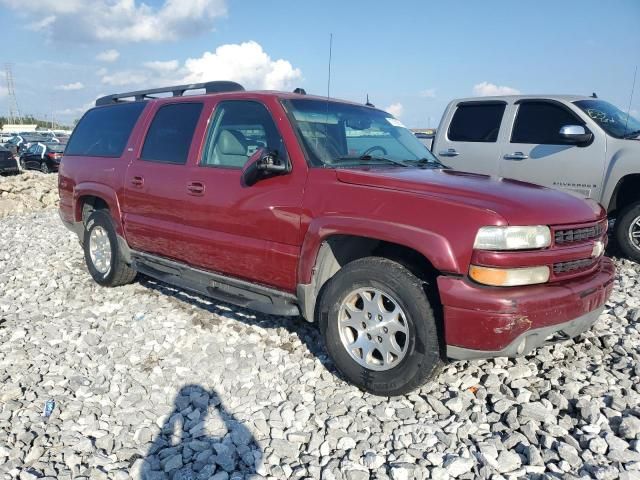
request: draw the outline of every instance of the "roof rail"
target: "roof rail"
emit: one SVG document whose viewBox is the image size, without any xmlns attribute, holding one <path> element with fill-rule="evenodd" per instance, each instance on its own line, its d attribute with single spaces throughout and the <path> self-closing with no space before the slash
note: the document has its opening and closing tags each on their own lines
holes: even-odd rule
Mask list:
<svg viewBox="0 0 640 480">
<path fill-rule="evenodd" d="M 228 81 L 209 81 L 211 82 L 198 83 L 183 85 L 163 87 L 152 89 L 114 94 L 98 98 L 95 103 L 96 106 L 99 106 L 117 103 L 127 98 L 132 98 L 136 101 L 139 101 L 157 97 L 150 97 L 150 95 L 170 92 L 174 97 L 183 96 L 185 92 L 190 90 L 205 89 L 207 94 L 215 93 L 239 91 L 244 91 L 244 87 L 236 82 Z"/>
</svg>

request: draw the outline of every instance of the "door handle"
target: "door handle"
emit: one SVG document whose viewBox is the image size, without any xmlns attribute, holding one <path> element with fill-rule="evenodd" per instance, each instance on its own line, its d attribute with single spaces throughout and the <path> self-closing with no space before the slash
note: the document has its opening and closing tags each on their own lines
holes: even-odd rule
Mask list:
<svg viewBox="0 0 640 480">
<path fill-rule="evenodd" d="M 449 149 L 441 151 L 438 154 L 439 156 L 452 157 L 458 156 L 460 154 L 453 148 L 449 148 Z"/>
<path fill-rule="evenodd" d="M 200 196 L 204 194 L 205 189 L 205 185 L 203 183 L 199 182 L 189 182 L 187 185 L 187 189 L 189 193 L 189 194 L 194 195 Z"/>
<path fill-rule="evenodd" d="M 515 153 L 505 154 L 503 158 L 507 160 L 514 160 L 519 161 L 524 160 L 529 158 L 530 157 L 522 152 L 513 152 Z"/>
<path fill-rule="evenodd" d="M 131 184 L 137 187 L 139 187 L 143 186 L 144 182 L 144 178 L 141 176 L 133 176 L 131 180 Z"/>
</svg>

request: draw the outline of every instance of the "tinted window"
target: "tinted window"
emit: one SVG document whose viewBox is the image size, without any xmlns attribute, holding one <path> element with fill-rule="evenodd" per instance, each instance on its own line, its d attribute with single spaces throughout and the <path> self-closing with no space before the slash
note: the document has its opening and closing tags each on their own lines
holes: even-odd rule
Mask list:
<svg viewBox="0 0 640 480">
<path fill-rule="evenodd" d="M 202 103 L 177 103 L 161 107 L 157 112 L 149 128 L 142 151 L 141 159 L 145 160 L 168 163 L 182 164 L 186 163 L 195 128 L 203 107 Z"/>
<path fill-rule="evenodd" d="M 562 127 L 566 125 L 584 125 L 584 123 L 576 118 L 570 111 L 563 107 L 552 103 L 532 102 L 526 102 L 519 106 L 513 130 L 511 141 L 513 143 L 546 144 L 561 144 L 572 143 L 566 141 L 560 137 L 559 132 Z"/>
<path fill-rule="evenodd" d="M 242 168 L 249 158 L 256 150 L 263 148 L 271 152 L 276 152 L 281 159 L 286 158 L 286 153 L 283 141 L 268 110 L 260 103 L 249 101 L 230 101 L 221 103 L 217 106 L 215 116 L 209 131 L 206 145 L 200 165 Z"/>
<path fill-rule="evenodd" d="M 69 141 L 65 155 L 71 155 L 115 157 L 121 156 L 133 128 L 146 104 L 142 102 L 131 102 L 96 108 L 89 110 L 82 118 L 76 127 Z"/>
<path fill-rule="evenodd" d="M 449 140 L 454 141 L 477 142 L 496 142 L 505 108 L 505 104 L 491 103 L 479 103 L 462 105 L 458 106 L 450 125 L 448 135 Z"/>
</svg>

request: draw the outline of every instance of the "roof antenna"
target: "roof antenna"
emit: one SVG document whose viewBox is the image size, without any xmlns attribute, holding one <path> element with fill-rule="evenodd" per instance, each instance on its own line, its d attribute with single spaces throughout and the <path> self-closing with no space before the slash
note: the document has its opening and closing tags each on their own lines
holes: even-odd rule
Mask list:
<svg viewBox="0 0 640 480">
<path fill-rule="evenodd" d="M 369 97 L 367 93 L 366 95 L 366 101 L 365 105 L 370 107 L 374 107 L 376 106 L 369 101 Z"/>
<path fill-rule="evenodd" d="M 598 98 L 597 94 L 594 92 L 593 92 L 591 96 L 591 98 Z"/>
<path fill-rule="evenodd" d="M 332 33 L 330 33 L 329 50 L 328 71 L 327 92 L 327 102 L 330 96 L 331 74 L 332 52 Z"/>
<path fill-rule="evenodd" d="M 634 75 L 632 87 L 629 104 L 627 114 L 625 125 L 625 130 L 624 128 L 625 135 L 627 134 L 628 124 L 632 102 L 635 87 L 637 72 L 638 68 L 636 64 Z"/>
<path fill-rule="evenodd" d="M 325 151 L 327 147 L 328 138 L 329 134 L 328 130 L 329 112 L 330 89 L 331 81 L 331 72 L 332 50 L 332 40 L 333 34 L 330 32 L 329 47 L 328 72 L 327 87 L 326 112 L 326 117 L 324 127 L 325 132 L 324 133 L 325 137 L 324 142 Z"/>
</svg>

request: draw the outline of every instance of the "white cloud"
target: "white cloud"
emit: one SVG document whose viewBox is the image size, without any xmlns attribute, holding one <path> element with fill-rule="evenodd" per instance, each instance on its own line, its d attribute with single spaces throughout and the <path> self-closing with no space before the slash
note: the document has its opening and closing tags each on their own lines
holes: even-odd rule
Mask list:
<svg viewBox="0 0 640 480">
<path fill-rule="evenodd" d="M 251 41 L 240 44 L 227 44 L 220 46 L 211 52 L 205 52 L 199 57 L 186 59 L 182 64 L 177 60 L 159 61 L 147 61 L 138 68 L 116 71 L 110 71 L 104 68 L 96 71 L 103 84 L 118 88 L 124 87 L 133 89 L 221 80 L 239 81 L 246 89 L 291 90 L 302 80 L 302 72 L 285 59 L 272 59 L 257 42 Z"/>
<path fill-rule="evenodd" d="M 101 79 L 102 83 L 109 85 L 116 86 L 143 84 L 147 83 L 149 80 L 149 76 L 145 72 L 141 72 L 129 70 L 121 71 L 103 75 Z"/>
<path fill-rule="evenodd" d="M 96 59 L 103 62 L 113 62 L 115 61 L 119 58 L 120 54 L 117 50 L 113 49 L 109 49 L 100 53 L 96 56 Z"/>
<path fill-rule="evenodd" d="M 0 99 L 8 94 L 8 92 L 5 86 L 1 85 L 0 86 Z"/>
<path fill-rule="evenodd" d="M 83 0 L 0 0 L 0 5 L 16 10 L 29 19 L 33 19 L 30 28 L 45 32 L 52 40 L 77 41 L 96 41 L 129 42 L 174 40 L 212 30 L 215 19 L 225 16 L 227 11 L 226 0 L 165 0 L 160 6 L 154 7 L 140 0 L 95 0 L 90 2 Z"/>
<path fill-rule="evenodd" d="M 145 62 L 144 65 L 147 68 L 160 73 L 172 72 L 178 69 L 179 65 L 178 60 L 171 60 L 167 61 L 153 61 Z"/>
<path fill-rule="evenodd" d="M 387 112 L 391 114 L 395 117 L 401 117 L 404 110 L 403 104 L 397 102 L 390 105 L 384 109 Z"/>
<path fill-rule="evenodd" d="M 629 112 L 630 115 L 634 117 L 637 117 L 639 112 L 637 109 L 631 109 Z"/>
<path fill-rule="evenodd" d="M 56 86 L 55 89 L 57 90 L 68 91 L 72 91 L 79 90 L 84 88 L 84 84 L 80 82 L 72 82 L 74 83 L 70 83 Z"/>
<path fill-rule="evenodd" d="M 473 95 L 478 96 L 485 96 L 508 95 L 514 95 L 521 94 L 519 90 L 512 87 L 506 86 L 499 86 L 485 81 L 480 83 L 473 86 Z"/>
<path fill-rule="evenodd" d="M 249 41 L 239 44 L 227 44 L 216 48 L 215 52 L 205 52 L 200 58 L 188 58 L 184 65 L 185 76 L 184 80 L 188 82 L 197 82 L 213 80 L 231 80 L 239 82 L 249 89 L 289 89 L 303 77 L 299 68 L 294 68 L 290 62 L 283 59 L 273 60 L 263 49 L 261 45 L 254 41 Z"/>
<path fill-rule="evenodd" d="M 50 15 L 41 19 L 28 24 L 28 29 L 35 31 L 41 31 L 45 30 L 54 23 L 56 19 L 56 15 Z"/>
<path fill-rule="evenodd" d="M 435 98 L 436 96 L 436 89 L 434 88 L 429 88 L 424 90 L 423 90 L 419 93 L 420 97 L 429 98 Z"/>
</svg>

